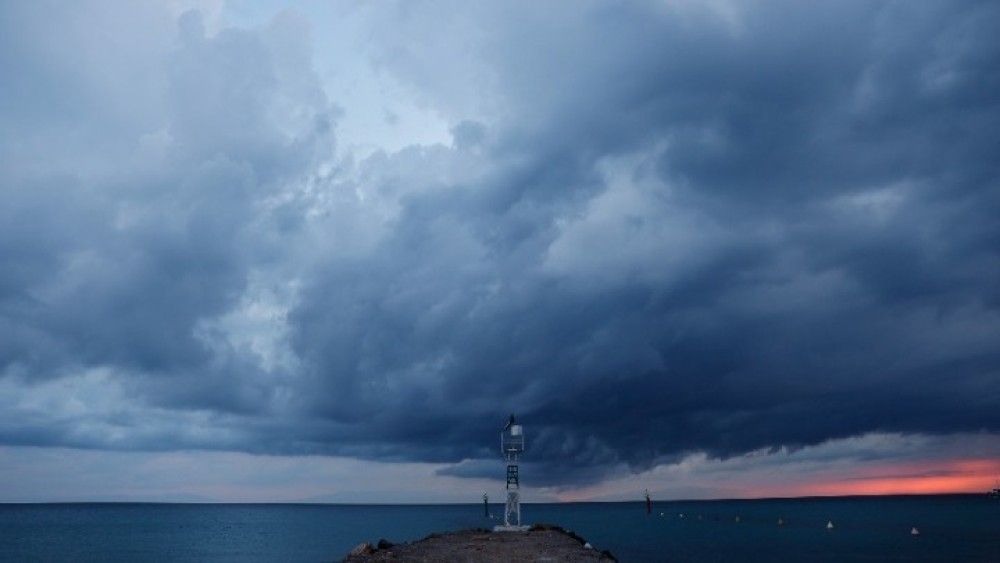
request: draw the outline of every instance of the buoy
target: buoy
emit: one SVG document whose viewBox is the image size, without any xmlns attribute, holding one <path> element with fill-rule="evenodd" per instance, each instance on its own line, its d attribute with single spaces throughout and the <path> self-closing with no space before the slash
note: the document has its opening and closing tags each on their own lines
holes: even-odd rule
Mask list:
<svg viewBox="0 0 1000 563">
<path fill-rule="evenodd" d="M 685 515 L 682 513 L 680 513 L 679 516 L 681 518 L 685 518 Z"/>
<path fill-rule="evenodd" d="M 663 518 L 664 514 L 662 511 L 660 514 L 661 518 L 662 516 Z"/>
<path fill-rule="evenodd" d="M 916 536 L 920 534 L 919 530 L 915 527 L 912 527 L 911 530 L 910 534 L 914 536 Z"/>
<path fill-rule="evenodd" d="M 780 526 L 784 525 L 784 523 L 783 519 L 779 517 L 777 523 Z"/>
<path fill-rule="evenodd" d="M 737 523 L 739 523 L 741 520 L 739 516 L 736 516 L 734 520 Z"/>
<path fill-rule="evenodd" d="M 829 530 L 834 528 L 832 521 L 828 521 L 828 523 L 825 527 Z"/>
</svg>

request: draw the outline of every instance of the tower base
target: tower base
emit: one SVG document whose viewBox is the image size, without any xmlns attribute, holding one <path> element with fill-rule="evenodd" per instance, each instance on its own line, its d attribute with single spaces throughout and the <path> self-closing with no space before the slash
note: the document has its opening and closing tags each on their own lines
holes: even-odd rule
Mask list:
<svg viewBox="0 0 1000 563">
<path fill-rule="evenodd" d="M 511 525 L 498 525 L 493 528 L 493 532 L 526 532 L 529 530 L 529 526 Z"/>
<path fill-rule="evenodd" d="M 505 507 L 504 522 L 504 526 L 520 526 L 521 522 L 521 518 L 519 500 L 520 499 L 519 490 L 515 484 L 515 488 L 507 490 L 507 498 Z"/>
</svg>

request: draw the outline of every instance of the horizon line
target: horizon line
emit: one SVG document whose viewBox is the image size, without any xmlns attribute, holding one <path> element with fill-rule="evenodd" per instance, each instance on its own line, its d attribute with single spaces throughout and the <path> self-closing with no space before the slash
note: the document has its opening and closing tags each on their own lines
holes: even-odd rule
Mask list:
<svg viewBox="0 0 1000 563">
<path fill-rule="evenodd" d="M 332 502 L 306 501 L 142 501 L 104 500 L 88 501 L 71 500 L 67 501 L 0 501 L 0 506 L 25 505 L 81 505 L 88 504 L 117 505 L 247 505 L 322 506 L 480 506 L 481 502 Z M 943 493 L 902 493 L 880 494 L 822 495 L 721 498 L 711 498 L 651 499 L 653 503 L 690 502 L 740 502 L 782 500 L 847 499 L 856 498 L 938 497 L 949 496 L 966 496 L 973 497 L 984 496 L 988 492 L 945 492 Z M 639 498 L 635 500 L 589 500 L 522 502 L 526 505 L 592 504 L 645 504 L 645 499 Z M 502 505 L 504 502 L 489 502 L 490 505 Z"/>
</svg>

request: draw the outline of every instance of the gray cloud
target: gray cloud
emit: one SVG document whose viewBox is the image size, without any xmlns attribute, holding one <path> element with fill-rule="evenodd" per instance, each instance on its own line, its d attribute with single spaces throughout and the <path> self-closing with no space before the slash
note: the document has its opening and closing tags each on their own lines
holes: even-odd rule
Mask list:
<svg viewBox="0 0 1000 563">
<path fill-rule="evenodd" d="M 456 463 L 441 474 L 477 476 L 506 412 L 519 412 L 528 426 L 532 457 L 549 483 L 588 482 L 699 452 L 725 457 L 782 445 L 795 447 L 877 431 L 937 434 L 1000 429 L 998 203 L 998 45 L 990 25 L 1000 15 L 990 3 L 720 4 L 715 8 L 637 3 L 613 8 L 600 3 L 524 10 L 486 5 L 421 10 L 382 4 L 372 15 L 374 62 L 452 123 L 453 145 L 415 146 L 358 158 L 335 151 L 336 111 L 313 67 L 306 21 L 285 13 L 263 28 L 206 32 L 198 15 L 139 10 L 115 14 L 109 37 L 138 44 L 124 53 L 83 32 L 46 48 L 74 19 L 57 11 L 50 19 L 8 5 L 0 66 L 20 87 L 1 106 L 0 241 L 0 368 L 11 389 L 0 431 L 4 442 L 132 449 L 213 448 L 272 453 L 326 453 L 378 459 Z M 33 398 L 57 380 L 81 381 L 116 398 L 46 413 Z M 53 83 L 76 95 L 54 105 Z M 99 422 L 100 432 L 72 432 L 82 422 Z M 136 421 L 147 410 L 158 414 L 154 428 Z M 50 153 L 44 166 L 24 155 Z"/>
</svg>

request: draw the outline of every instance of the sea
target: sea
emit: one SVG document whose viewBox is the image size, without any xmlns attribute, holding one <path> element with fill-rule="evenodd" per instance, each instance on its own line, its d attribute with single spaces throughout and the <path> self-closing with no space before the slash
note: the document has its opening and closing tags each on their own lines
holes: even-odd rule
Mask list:
<svg viewBox="0 0 1000 563">
<path fill-rule="evenodd" d="M 654 501 L 652 514 L 647 514 L 644 502 L 605 503 L 522 504 L 523 521 L 555 523 L 582 536 L 600 550 L 607 549 L 622 561 L 1000 561 L 1000 501 L 981 495 L 940 495 L 930 496 L 858 497 L 713 501 Z M 74 503 L 70 504 L 0 504 L 0 561 L 165 561 L 316 562 L 341 560 L 356 544 L 384 539 L 396 542 L 416 540 L 434 532 L 491 526 L 497 522 L 487 517 L 482 504 L 412 505 Z M 490 505 L 494 517 L 503 513 L 501 505 Z"/>
</svg>

